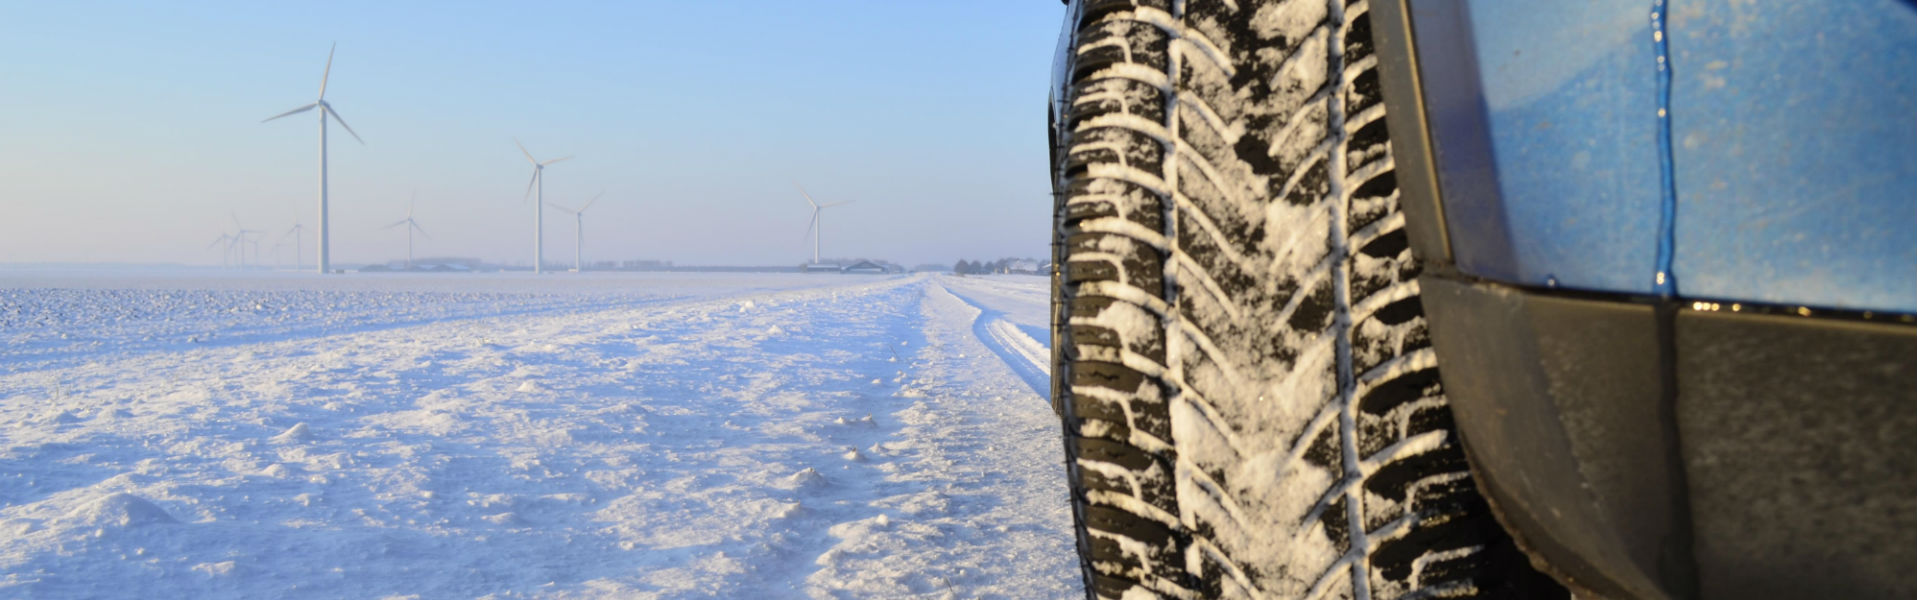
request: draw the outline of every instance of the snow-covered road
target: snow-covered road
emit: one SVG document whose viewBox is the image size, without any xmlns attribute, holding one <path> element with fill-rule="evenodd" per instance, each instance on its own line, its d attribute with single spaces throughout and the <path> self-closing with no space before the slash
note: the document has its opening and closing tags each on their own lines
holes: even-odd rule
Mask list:
<svg viewBox="0 0 1917 600">
<path fill-rule="evenodd" d="M 494 298 L 471 290 L 403 297 L 376 290 L 289 291 L 308 304 L 354 308 L 357 294 L 389 294 L 354 323 L 258 317 L 269 306 L 257 290 L 231 290 L 203 298 L 175 290 L 0 290 L 0 382 L 0 597 L 581 597 L 1060 598 L 1081 596 L 1057 425 L 1044 396 L 1046 283 L 1040 278 L 741 278 L 629 295 L 613 284 L 589 294 Z M 140 306 L 153 299 L 207 310 L 76 324 L 42 315 L 61 306 Z"/>
</svg>

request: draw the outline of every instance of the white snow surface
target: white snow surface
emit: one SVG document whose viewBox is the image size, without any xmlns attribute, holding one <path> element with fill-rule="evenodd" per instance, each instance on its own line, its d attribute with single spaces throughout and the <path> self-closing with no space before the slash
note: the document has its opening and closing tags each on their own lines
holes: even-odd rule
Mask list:
<svg viewBox="0 0 1917 600">
<path fill-rule="evenodd" d="M 1038 277 L 632 274 L 574 276 L 392 275 L 347 277 L 0 270 L 0 597 L 385 598 L 1081 598 L 1057 421 L 1044 397 L 1046 280 Z"/>
<path fill-rule="evenodd" d="M 1025 381 L 1035 394 L 1049 398 L 1050 345 L 1049 320 L 1049 281 L 1031 276 L 975 276 L 959 278 L 941 277 L 941 290 L 970 306 L 978 314 L 973 323 L 973 334 Z"/>
</svg>

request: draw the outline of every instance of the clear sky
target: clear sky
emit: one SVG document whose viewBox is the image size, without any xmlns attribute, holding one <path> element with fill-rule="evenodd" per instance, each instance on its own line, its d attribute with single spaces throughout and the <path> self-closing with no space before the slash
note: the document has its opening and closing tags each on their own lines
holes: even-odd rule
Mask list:
<svg viewBox="0 0 1917 600">
<path fill-rule="evenodd" d="M 809 257 L 808 207 L 792 185 L 797 180 L 820 202 L 854 201 L 824 214 L 825 254 L 919 263 L 1046 254 L 1049 211 L 1043 104 L 1063 6 L 1052 0 L 758 0 L 571 3 L 329 2 L 3 2 L 0 10 L 0 262 L 109 262 L 217 264 L 222 254 L 207 245 L 234 226 L 228 214 L 267 234 L 260 249 L 270 263 L 274 245 L 295 222 L 316 225 L 317 119 L 311 112 L 263 124 L 260 120 L 314 101 L 330 43 L 339 43 L 326 98 L 365 141 L 361 146 L 335 124 L 329 139 L 334 261 L 377 262 L 404 257 L 404 234 L 378 228 L 405 217 L 409 197 L 417 193 L 416 218 L 433 238 L 416 240 L 419 253 L 530 263 L 533 207 L 521 198 L 532 171 L 513 143 L 515 136 L 540 157 L 577 156 L 547 169 L 546 199 L 575 206 L 604 191 L 585 219 L 587 259 L 667 259 L 682 264 L 793 264 Z M 547 260 L 571 260 L 574 235 L 571 215 L 547 210 Z M 310 264 L 315 246 L 310 233 L 302 244 Z M 278 252 L 290 263 L 291 239 Z"/>
</svg>

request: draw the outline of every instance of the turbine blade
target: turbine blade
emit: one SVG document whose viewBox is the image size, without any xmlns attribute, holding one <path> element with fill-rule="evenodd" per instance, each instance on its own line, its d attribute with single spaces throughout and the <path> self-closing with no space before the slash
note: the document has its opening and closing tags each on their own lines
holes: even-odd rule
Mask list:
<svg viewBox="0 0 1917 600">
<path fill-rule="evenodd" d="M 418 231 L 422 235 L 431 240 L 431 237 L 417 222 L 409 220 L 412 229 Z"/>
<path fill-rule="evenodd" d="M 535 165 L 539 165 L 540 164 L 520 142 L 514 137 L 514 142 L 530 162 Z"/>
<path fill-rule="evenodd" d="M 535 168 L 525 193 L 525 197 L 521 200 L 530 200 L 534 184 L 538 181 L 541 171 L 540 169 Z"/>
<path fill-rule="evenodd" d="M 599 198 L 605 194 L 601 192 L 597 194 L 578 210 L 574 213 L 582 213 L 594 203 Z"/>
<path fill-rule="evenodd" d="M 229 211 L 229 216 L 241 234 L 244 235 L 246 231 L 238 219 L 236 213 Z"/>
<path fill-rule="evenodd" d="M 820 205 L 810 197 L 803 187 L 796 182 L 794 182 L 795 187 L 799 190 L 808 203 L 816 209 Z"/>
<path fill-rule="evenodd" d="M 404 219 L 380 228 L 380 230 L 385 230 L 400 226 L 408 223 L 409 221 Z"/>
<path fill-rule="evenodd" d="M 323 73 L 322 81 L 319 92 L 319 98 L 323 100 L 328 80 L 330 77 L 330 68 L 337 45 L 335 41 L 329 50 L 329 54 L 325 69 Z"/>
<path fill-rule="evenodd" d="M 550 207 L 560 210 L 569 214 L 576 214 L 579 212 L 565 206 L 551 202 L 546 202 L 545 204 Z"/>
<path fill-rule="evenodd" d="M 312 103 L 280 114 L 261 121 L 263 123 L 278 119 L 284 117 L 304 112 L 318 106 L 318 103 Z"/>
<path fill-rule="evenodd" d="M 554 159 L 540 163 L 541 166 L 545 166 L 573 158 L 573 156 L 566 156 L 560 158 Z"/>
<path fill-rule="evenodd" d="M 332 115 L 339 123 L 343 127 L 358 141 L 363 145 L 363 140 L 352 129 L 340 115 L 329 104 L 322 101 L 319 103 L 324 111 Z"/>
<path fill-rule="evenodd" d="M 855 202 L 854 200 L 845 200 L 847 201 L 842 201 L 825 204 L 820 206 L 821 209 L 826 208 L 845 205 Z"/>
<path fill-rule="evenodd" d="M 809 222 L 806 232 L 801 241 L 811 236 L 818 222 L 819 212 L 816 207 Z"/>
</svg>

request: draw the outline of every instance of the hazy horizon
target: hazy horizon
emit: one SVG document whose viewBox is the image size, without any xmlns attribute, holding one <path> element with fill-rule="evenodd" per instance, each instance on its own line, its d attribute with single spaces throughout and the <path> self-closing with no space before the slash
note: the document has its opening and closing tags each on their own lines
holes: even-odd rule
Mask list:
<svg viewBox="0 0 1917 600">
<path fill-rule="evenodd" d="M 1043 133 L 1046 86 L 1061 7 L 1024 0 L 999 2 L 673 3 L 461 6 L 458 10 L 365 3 L 314 5 L 18 5 L 0 25 L 0 111 L 0 196 L 9 216 L 0 222 L 0 264 L 218 265 L 223 253 L 208 244 L 234 228 L 229 212 L 257 231 L 262 264 L 291 263 L 290 226 L 303 223 L 303 260 L 311 266 L 315 255 L 317 134 L 312 111 L 263 124 L 261 120 L 314 101 L 329 45 L 339 44 L 325 98 L 366 142 L 362 146 L 334 122 L 329 137 L 333 261 L 374 264 L 405 258 L 405 234 L 380 228 L 404 218 L 416 192 L 415 216 L 432 238 L 415 238 L 416 255 L 472 257 L 504 264 L 531 264 L 532 204 L 522 199 L 531 169 L 512 141 L 519 138 L 539 159 L 577 156 L 547 169 L 546 200 L 575 207 L 604 190 L 585 218 L 586 260 L 668 260 L 682 265 L 793 265 L 811 257 L 806 204 L 794 181 L 822 202 L 853 201 L 824 214 L 824 256 L 881 258 L 908 265 L 1046 254 L 1049 206 Z M 548 263 L 571 263 L 575 224 L 569 213 L 546 209 L 545 250 Z"/>
</svg>

